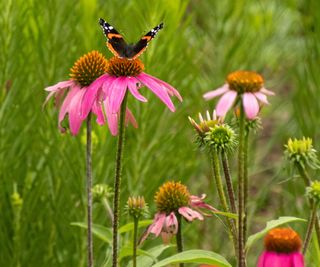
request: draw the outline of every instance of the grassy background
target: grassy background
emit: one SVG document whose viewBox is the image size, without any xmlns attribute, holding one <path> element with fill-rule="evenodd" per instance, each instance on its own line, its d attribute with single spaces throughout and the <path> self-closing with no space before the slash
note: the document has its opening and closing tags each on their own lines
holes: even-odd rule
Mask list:
<svg viewBox="0 0 320 267">
<path fill-rule="evenodd" d="M 272 105 L 264 109 L 262 115 L 264 128 L 252 142 L 255 147 L 250 156 L 251 191 L 253 196 L 250 202 L 251 232 L 259 230 L 267 220 L 283 215 L 293 215 L 307 218 L 302 181 L 283 171 L 281 159 L 284 142 L 291 136 L 309 136 L 315 139 L 315 146 L 319 148 L 320 104 L 319 100 L 320 19 L 317 15 L 320 5 L 318 0 L 302 1 L 253 0 L 225 1 L 175 0 L 95 1 L 91 0 L 65 1 L 8 0 L 0 2 L 0 127 L 0 266 L 55 266 L 85 266 L 86 256 L 84 231 L 71 226 L 69 222 L 85 220 L 84 130 L 76 137 L 60 134 L 57 128 L 57 113 L 51 104 L 43 111 L 41 107 L 46 95 L 44 88 L 68 77 L 69 69 L 75 60 L 85 53 L 95 49 L 111 56 L 105 45 L 105 39 L 97 22 L 99 17 L 104 18 L 117 28 L 129 41 L 133 41 L 163 20 L 166 25 L 142 56 L 147 72 L 168 82 L 179 89 L 184 99 L 182 105 L 176 101 L 177 112 L 171 113 L 145 88 L 142 92 L 150 101 L 145 104 L 129 98 L 129 105 L 138 119 L 139 129 L 128 128 L 122 198 L 122 207 L 129 195 L 143 194 L 154 212 L 153 196 L 159 185 L 170 179 L 180 180 L 186 183 L 193 194 L 208 193 L 210 203 L 218 203 L 210 179 L 210 168 L 206 158 L 192 142 L 194 134 L 186 117 L 214 107 L 214 101 L 207 103 L 202 100 L 202 93 L 221 85 L 229 72 L 240 69 L 256 70 L 264 75 L 267 86 L 278 94 L 271 99 Z M 212 249 L 230 259 L 230 246 L 224 242 L 225 234 L 218 220 L 209 218 L 205 223 L 196 222 L 186 228 L 186 249 L 199 248 Z M 107 128 L 94 125 L 94 182 L 112 185 L 116 139 L 109 134 Z M 100 205 L 94 207 L 94 223 L 110 225 Z M 23 201 L 20 217 L 10 198 L 15 186 Z M 102 264 L 106 246 L 95 239 L 95 251 L 98 267 Z M 249 265 L 253 267 L 262 248 L 260 244 L 249 254 Z M 308 266 L 318 266 L 312 250 L 308 256 Z M 302 236 L 304 232 L 302 225 L 295 225 Z"/>
</svg>

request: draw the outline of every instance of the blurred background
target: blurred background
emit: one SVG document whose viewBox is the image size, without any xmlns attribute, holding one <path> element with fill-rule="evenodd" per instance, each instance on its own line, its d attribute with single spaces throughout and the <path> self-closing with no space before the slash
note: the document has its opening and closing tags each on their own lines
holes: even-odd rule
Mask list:
<svg viewBox="0 0 320 267">
<path fill-rule="evenodd" d="M 192 194 L 206 193 L 210 203 L 219 208 L 214 186 L 210 177 L 210 167 L 206 155 L 198 150 L 194 142 L 194 132 L 186 116 L 196 117 L 198 112 L 212 111 L 216 101 L 204 102 L 202 94 L 223 84 L 227 74 L 238 69 L 257 71 L 264 76 L 266 88 L 276 92 L 276 97 L 270 97 L 271 105 L 264 108 L 261 115 L 263 128 L 251 141 L 253 149 L 250 155 L 250 234 L 261 230 L 267 221 L 283 215 L 307 218 L 308 214 L 302 180 L 296 174 L 285 171 L 282 156 L 284 144 L 289 137 L 309 136 L 314 139 L 315 147 L 319 149 L 320 123 L 319 76 L 320 42 L 320 1 L 278 0 L 240 0 L 236 1 L 202 0 L 119 0 L 115 1 L 83 0 L 53 1 L 9 0 L 0 2 L 0 176 L 0 266 L 31 267 L 50 266 L 81 267 L 86 263 L 86 239 L 85 230 L 70 225 L 71 222 L 85 221 L 85 131 L 83 126 L 79 135 L 61 134 L 57 127 L 57 113 L 52 102 L 43 110 L 42 104 L 46 96 L 45 87 L 67 79 L 73 63 L 82 55 L 92 50 L 99 50 L 108 57 L 112 56 L 105 45 L 106 41 L 97 21 L 101 16 L 120 31 L 128 41 L 135 42 L 143 34 L 163 20 L 165 27 L 152 42 L 141 58 L 145 64 L 146 72 L 170 83 L 180 91 L 185 101 L 181 103 L 175 100 L 177 111 L 173 114 L 145 88 L 141 92 L 150 100 L 144 104 L 129 97 L 129 104 L 138 120 L 139 128 L 129 127 L 127 131 L 122 199 L 122 209 L 129 195 L 143 195 L 150 205 L 151 215 L 156 211 L 152 196 L 164 181 L 177 180 L 187 184 Z M 211 250 L 221 254 L 232 262 L 231 246 L 226 241 L 226 234 L 219 220 L 214 217 L 201 222 L 196 222 L 184 228 L 186 249 L 199 248 Z M 116 138 L 111 136 L 106 126 L 102 127 L 95 124 L 93 160 L 94 184 L 105 183 L 112 186 L 113 180 Z M 95 238 L 96 266 L 103 266 L 108 245 Z M 94 222 L 109 227 L 111 223 L 102 206 L 95 204 L 94 209 Z M 248 266 L 254 266 L 263 248 L 262 242 L 250 250 Z M 319 266 L 317 251 L 313 244 L 308 256 L 308 266 Z M 303 237 L 306 225 L 298 223 L 292 225 Z M 143 248 L 161 243 L 160 238 L 145 244 Z M 12 196 L 15 191 L 23 201 L 16 201 Z M 122 216 L 122 224 L 128 222 L 128 217 Z"/>
</svg>

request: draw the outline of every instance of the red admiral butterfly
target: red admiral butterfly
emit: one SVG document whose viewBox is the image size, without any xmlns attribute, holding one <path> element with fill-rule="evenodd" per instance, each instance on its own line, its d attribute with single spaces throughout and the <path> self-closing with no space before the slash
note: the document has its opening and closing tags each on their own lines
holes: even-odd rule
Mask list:
<svg viewBox="0 0 320 267">
<path fill-rule="evenodd" d="M 126 58 L 131 60 L 136 58 L 140 56 L 144 52 L 147 47 L 149 42 L 155 37 L 159 30 L 163 28 L 163 23 L 162 23 L 155 27 L 141 38 L 136 44 L 127 44 L 121 34 L 112 26 L 102 19 L 100 18 L 99 22 L 108 40 L 107 42 L 107 46 L 112 53 L 116 56 L 122 58 Z"/>
</svg>

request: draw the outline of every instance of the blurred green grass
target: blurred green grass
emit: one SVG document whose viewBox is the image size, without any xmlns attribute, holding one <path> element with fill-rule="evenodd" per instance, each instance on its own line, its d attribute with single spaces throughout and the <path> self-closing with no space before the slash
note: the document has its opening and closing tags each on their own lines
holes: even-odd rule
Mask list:
<svg viewBox="0 0 320 267">
<path fill-rule="evenodd" d="M 159 100 L 146 90 L 141 91 L 150 101 L 145 104 L 129 99 L 129 104 L 138 120 L 139 129 L 128 128 L 122 198 L 123 207 L 128 195 L 143 194 L 154 212 L 153 195 L 161 183 L 169 179 L 180 180 L 188 184 L 192 193 L 207 193 L 211 203 L 217 203 L 213 185 L 209 178 L 210 170 L 205 155 L 199 153 L 193 143 L 193 132 L 188 123 L 187 115 L 195 116 L 200 111 L 213 108 L 215 102 L 205 103 L 202 98 L 203 93 L 221 85 L 229 72 L 239 69 L 256 70 L 264 75 L 267 86 L 278 94 L 270 100 L 272 104 L 262 112 L 264 130 L 251 142 L 259 149 L 252 151 L 250 171 L 252 179 L 251 230 L 255 231 L 261 228 L 267 220 L 283 215 L 294 215 L 307 218 L 303 197 L 304 190 L 300 179 L 291 179 L 282 169 L 281 158 L 283 143 L 291 136 L 307 135 L 315 138 L 315 146 L 319 148 L 320 103 L 318 99 L 319 94 L 320 20 L 316 13 L 320 6 L 317 0 L 307 1 L 245 0 L 237 1 L 164 0 L 156 1 L 141 0 L 97 1 L 61 1 L 12 0 L 0 2 L 0 104 L 0 182 L 0 266 L 7 266 L 46 266 L 85 266 L 85 232 L 70 226 L 70 222 L 85 220 L 84 148 L 81 136 L 61 135 L 57 128 L 57 113 L 51 104 L 44 111 L 41 107 L 46 95 L 43 89 L 47 86 L 68 78 L 69 69 L 77 58 L 88 51 L 96 49 L 111 57 L 105 45 L 105 39 L 97 22 L 99 17 L 104 18 L 117 28 L 130 41 L 134 41 L 161 21 L 165 22 L 165 27 L 142 56 L 147 72 L 168 82 L 179 89 L 184 99 L 182 105 L 176 101 L 177 112 L 170 113 Z M 112 185 L 116 140 L 108 132 L 107 128 L 94 125 L 94 132 L 97 137 L 94 148 L 94 182 Z M 186 247 L 212 249 L 228 258 L 230 249 L 223 241 L 225 236 L 218 220 L 208 219 L 204 224 L 196 223 L 186 228 Z M 19 231 L 15 231 L 14 220 L 15 210 L 9 200 L 15 183 L 23 200 Z M 110 225 L 101 207 L 95 206 L 94 223 Z M 97 240 L 95 250 L 98 266 L 103 260 L 106 247 Z M 253 266 L 263 246 L 254 249 L 249 256 L 249 266 Z M 304 234 L 302 226 L 297 224 L 300 234 Z"/>
</svg>

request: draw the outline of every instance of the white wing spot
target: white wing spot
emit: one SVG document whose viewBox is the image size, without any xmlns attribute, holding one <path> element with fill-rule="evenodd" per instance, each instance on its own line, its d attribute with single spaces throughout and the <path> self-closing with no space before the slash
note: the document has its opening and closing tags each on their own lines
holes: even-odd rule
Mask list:
<svg viewBox="0 0 320 267">
<path fill-rule="evenodd" d="M 114 28 L 111 26 L 109 26 L 109 30 L 112 30 Z"/>
</svg>

